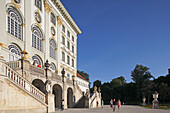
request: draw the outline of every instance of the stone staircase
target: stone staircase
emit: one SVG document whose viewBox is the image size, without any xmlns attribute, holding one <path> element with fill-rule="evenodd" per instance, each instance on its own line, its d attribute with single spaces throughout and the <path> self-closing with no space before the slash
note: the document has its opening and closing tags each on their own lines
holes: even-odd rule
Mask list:
<svg viewBox="0 0 170 113">
<path fill-rule="evenodd" d="M 24 96 L 26 95 L 28 96 L 24 97 L 25 99 L 28 98 L 33 98 L 31 99 L 38 101 L 35 103 L 39 103 L 38 102 L 42 105 L 47 107 L 47 104 L 45 102 L 45 94 L 38 89 L 27 80 L 21 75 L 16 71 L 16 70 L 20 68 L 21 64 L 20 62 L 16 62 L 15 60 L 15 62 L 5 63 L 4 61 L 0 60 L 0 81 L 1 79 L 4 84 L 6 80 L 10 82 L 7 82 L 7 85 L 5 83 L 3 86 L 8 85 L 12 86 L 16 86 L 12 88 L 18 89 L 19 92 L 19 89 L 22 94 L 20 95 L 24 94 Z M 8 94 L 6 95 L 11 95 L 12 97 L 12 94 Z M 3 98 L 2 96 L 0 99 Z M 17 90 L 16 92 L 18 93 Z"/>
</svg>

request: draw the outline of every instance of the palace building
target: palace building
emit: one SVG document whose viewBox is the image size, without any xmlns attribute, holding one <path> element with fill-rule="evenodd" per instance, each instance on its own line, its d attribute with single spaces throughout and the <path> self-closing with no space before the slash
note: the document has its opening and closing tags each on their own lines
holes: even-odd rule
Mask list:
<svg viewBox="0 0 170 113">
<path fill-rule="evenodd" d="M 20 113 L 25 113 L 24 109 L 30 112 L 37 112 L 42 113 L 47 111 L 49 112 L 53 112 L 57 109 L 60 109 L 62 100 L 64 100 L 64 108 L 68 108 L 77 106 L 80 107 L 86 107 L 95 106 L 96 101 L 100 101 L 101 97 L 100 92 L 94 91 L 95 95 L 90 98 L 89 93 L 89 82 L 77 73 L 77 39 L 79 34 L 81 34 L 81 30 L 74 21 L 63 5 L 60 0 L 0 0 L 0 111 L 7 111 L 12 110 Z M 85 94 L 88 99 L 84 99 Z"/>
<path fill-rule="evenodd" d="M 72 75 L 76 75 L 77 69 L 77 35 L 81 33 L 81 31 L 69 14 L 60 1 L 61 0 L 5 0 L 1 0 L 1 28 L 0 32 L 1 36 L 0 41 L 2 48 L 0 53 L 6 61 L 15 61 L 21 59 L 21 50 L 26 50 L 28 53 L 27 58 L 32 64 L 35 60 L 39 64 L 40 64 L 42 69 L 47 58 L 50 63 L 50 69 L 60 75 L 61 70 L 65 67 L 66 75 L 70 80 Z"/>
</svg>

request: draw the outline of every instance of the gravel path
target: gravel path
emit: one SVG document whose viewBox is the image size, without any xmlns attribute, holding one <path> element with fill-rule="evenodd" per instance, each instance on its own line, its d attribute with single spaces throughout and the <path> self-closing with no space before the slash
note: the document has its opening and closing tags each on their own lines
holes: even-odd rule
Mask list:
<svg viewBox="0 0 170 113">
<path fill-rule="evenodd" d="M 109 106 L 104 106 L 103 110 L 102 108 L 86 109 L 69 109 L 62 111 L 58 110 L 54 113 L 170 113 L 170 110 L 166 110 L 154 109 L 150 109 L 144 108 L 137 106 L 132 106 L 124 105 L 126 106 L 122 106 L 120 111 L 118 112 L 117 108 L 115 112 L 113 112 Z"/>
</svg>

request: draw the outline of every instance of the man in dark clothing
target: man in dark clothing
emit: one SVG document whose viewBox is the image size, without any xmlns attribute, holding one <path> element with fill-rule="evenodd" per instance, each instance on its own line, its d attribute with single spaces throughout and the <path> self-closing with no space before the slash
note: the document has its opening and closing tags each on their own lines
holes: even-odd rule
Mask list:
<svg viewBox="0 0 170 113">
<path fill-rule="evenodd" d="M 116 107 L 116 102 L 114 98 L 113 103 L 113 111 L 115 111 Z"/>
</svg>

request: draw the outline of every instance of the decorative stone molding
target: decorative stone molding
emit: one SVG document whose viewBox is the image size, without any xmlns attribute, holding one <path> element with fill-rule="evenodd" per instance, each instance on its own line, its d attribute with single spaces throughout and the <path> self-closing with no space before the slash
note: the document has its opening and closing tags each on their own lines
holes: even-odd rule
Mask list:
<svg viewBox="0 0 170 113">
<path fill-rule="evenodd" d="M 16 5 L 15 6 L 15 8 L 21 8 L 21 6 L 17 4 L 14 0 L 11 0 L 12 4 Z"/>
<path fill-rule="evenodd" d="M 58 15 L 57 18 L 57 22 L 60 27 L 62 25 L 62 21 Z"/>
<path fill-rule="evenodd" d="M 44 7 L 46 12 L 49 14 L 50 11 L 51 13 L 51 8 L 49 4 L 48 4 L 46 0 L 44 2 Z"/>
<path fill-rule="evenodd" d="M 8 49 L 8 46 L 5 44 L 0 42 L 0 47 L 4 47 L 4 48 Z"/>
<path fill-rule="evenodd" d="M 27 54 L 26 57 L 26 58 L 31 59 L 32 59 L 32 56 L 31 56 Z"/>
</svg>

